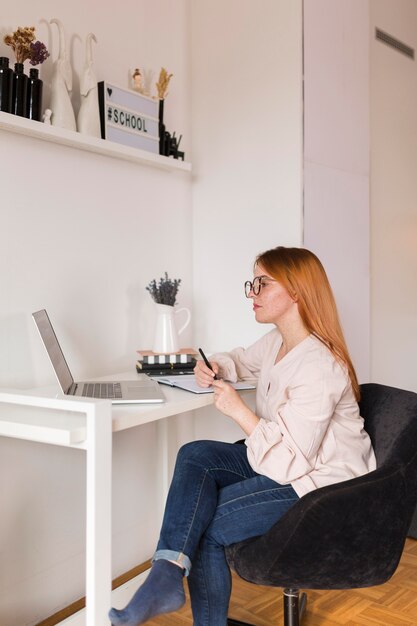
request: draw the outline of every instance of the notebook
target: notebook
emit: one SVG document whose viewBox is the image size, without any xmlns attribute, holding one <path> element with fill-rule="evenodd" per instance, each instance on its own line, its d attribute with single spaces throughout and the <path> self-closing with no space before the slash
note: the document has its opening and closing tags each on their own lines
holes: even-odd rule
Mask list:
<svg viewBox="0 0 417 626">
<path fill-rule="evenodd" d="M 204 388 L 199 386 L 194 375 L 190 374 L 191 375 L 171 376 L 158 376 L 154 379 L 158 381 L 158 383 L 164 384 L 182 389 L 196 394 L 213 393 L 213 387 Z M 242 390 L 255 389 L 257 385 L 242 381 L 235 383 L 228 383 L 238 390 Z"/>
<path fill-rule="evenodd" d="M 61 388 L 64 394 L 83 397 L 109 399 L 115 404 L 130 403 L 158 403 L 166 401 L 157 383 L 145 374 L 138 374 L 136 379 L 127 381 L 89 381 L 75 382 L 70 371 L 46 310 L 44 309 L 31 314 L 34 320 L 52 365 Z"/>
</svg>

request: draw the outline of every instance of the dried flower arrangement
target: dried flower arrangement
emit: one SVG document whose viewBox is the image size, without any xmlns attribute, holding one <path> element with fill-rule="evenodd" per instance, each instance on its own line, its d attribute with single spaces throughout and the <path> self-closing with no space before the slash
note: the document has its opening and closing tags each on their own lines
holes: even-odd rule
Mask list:
<svg viewBox="0 0 417 626">
<path fill-rule="evenodd" d="M 154 278 L 145 289 L 149 292 L 154 301 L 158 304 L 162 304 L 174 306 L 176 302 L 176 298 L 181 279 L 177 279 L 171 280 L 168 276 L 167 272 L 165 272 L 165 276 L 160 278 L 158 285 Z"/>
<path fill-rule="evenodd" d="M 168 74 L 166 68 L 161 68 L 161 69 L 158 81 L 156 85 L 158 96 L 159 99 L 162 100 L 168 95 L 167 91 L 170 80 L 173 74 Z"/>
<path fill-rule="evenodd" d="M 35 27 L 19 27 L 10 35 L 6 35 L 4 38 L 4 43 L 12 48 L 15 54 L 17 64 L 18 63 L 23 63 L 27 60 L 29 60 L 31 65 L 37 65 L 43 63 L 50 55 L 44 43 L 35 40 Z"/>
</svg>

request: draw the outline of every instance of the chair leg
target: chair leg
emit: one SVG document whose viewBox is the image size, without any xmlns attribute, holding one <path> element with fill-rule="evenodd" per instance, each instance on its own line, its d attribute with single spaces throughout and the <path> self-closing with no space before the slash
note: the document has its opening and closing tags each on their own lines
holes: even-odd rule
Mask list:
<svg viewBox="0 0 417 626">
<path fill-rule="evenodd" d="M 298 589 L 284 588 L 283 600 L 284 604 L 284 626 L 299 626 L 306 607 L 307 597 L 305 593 L 300 594 Z"/>
<path fill-rule="evenodd" d="M 307 600 L 307 595 L 303 592 L 301 595 L 298 589 L 285 588 L 283 597 L 284 603 L 284 626 L 301 626 L 301 621 L 306 608 Z M 227 626 L 253 626 L 253 624 L 236 620 L 232 618 L 227 618 Z"/>
</svg>

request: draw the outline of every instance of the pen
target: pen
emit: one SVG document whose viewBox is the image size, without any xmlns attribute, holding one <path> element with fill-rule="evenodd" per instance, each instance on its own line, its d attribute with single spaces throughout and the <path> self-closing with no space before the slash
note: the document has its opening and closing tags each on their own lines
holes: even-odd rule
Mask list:
<svg viewBox="0 0 417 626">
<path fill-rule="evenodd" d="M 198 349 L 207 367 L 212 371 L 214 371 L 211 365 L 206 356 L 201 348 Z M 217 376 L 215 374 L 214 379 L 217 380 L 218 380 Z"/>
</svg>

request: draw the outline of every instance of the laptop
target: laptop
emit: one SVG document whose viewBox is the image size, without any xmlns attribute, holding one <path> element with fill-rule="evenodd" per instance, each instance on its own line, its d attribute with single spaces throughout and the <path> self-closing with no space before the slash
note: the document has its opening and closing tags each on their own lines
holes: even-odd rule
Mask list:
<svg viewBox="0 0 417 626">
<path fill-rule="evenodd" d="M 75 382 L 69 368 L 45 308 L 32 314 L 34 320 L 37 327 L 61 388 L 64 394 L 89 398 L 110 399 L 114 404 L 133 403 L 160 403 L 166 401 L 157 382 L 151 379 L 145 374 L 138 374 L 136 380 L 122 381 Z"/>
</svg>

